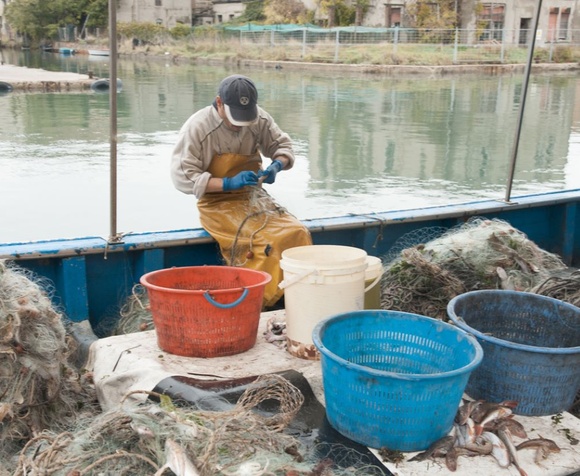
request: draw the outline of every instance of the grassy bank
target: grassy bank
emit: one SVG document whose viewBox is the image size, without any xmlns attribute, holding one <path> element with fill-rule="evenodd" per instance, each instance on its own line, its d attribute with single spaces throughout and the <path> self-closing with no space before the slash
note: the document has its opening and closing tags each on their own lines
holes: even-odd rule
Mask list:
<svg viewBox="0 0 580 476">
<path fill-rule="evenodd" d="M 215 37 L 188 37 L 180 39 L 167 38 L 155 39 L 135 45 L 131 39 L 121 39 L 118 44 L 118 53 L 125 56 L 170 56 L 174 61 L 189 60 L 225 62 L 229 63 L 243 61 L 293 62 L 349 65 L 418 66 L 487 65 L 514 65 L 527 63 L 528 49 L 516 46 L 504 47 L 498 44 L 456 47 L 452 44 L 395 44 L 391 43 L 359 44 L 339 44 L 322 41 L 306 45 L 298 41 L 290 41 L 280 44 L 246 41 L 235 38 Z M 567 46 L 535 48 L 534 55 L 535 63 L 567 64 L 580 62 L 580 46 Z M 77 50 L 90 49 L 99 46 L 106 46 L 109 41 L 105 38 L 90 40 L 72 45 Z"/>
</svg>

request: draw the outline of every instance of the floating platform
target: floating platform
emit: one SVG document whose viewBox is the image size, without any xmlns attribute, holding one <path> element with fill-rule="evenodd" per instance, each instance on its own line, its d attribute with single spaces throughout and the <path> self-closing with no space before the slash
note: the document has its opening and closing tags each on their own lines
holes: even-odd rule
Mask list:
<svg viewBox="0 0 580 476">
<path fill-rule="evenodd" d="M 91 77 L 87 74 L 82 74 L 66 72 L 54 72 L 41 69 L 22 67 L 4 64 L 0 66 L 0 82 L 4 87 L 0 92 L 20 91 L 29 92 L 59 92 L 82 91 L 91 91 L 91 85 L 99 78 Z"/>
</svg>

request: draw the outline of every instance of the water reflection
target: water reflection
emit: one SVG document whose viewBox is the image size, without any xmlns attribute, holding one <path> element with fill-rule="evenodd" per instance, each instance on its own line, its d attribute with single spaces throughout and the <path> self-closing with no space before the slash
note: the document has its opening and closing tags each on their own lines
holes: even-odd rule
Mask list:
<svg viewBox="0 0 580 476">
<path fill-rule="evenodd" d="M 471 199 L 504 197 L 515 132 L 522 82 L 521 74 L 487 77 L 464 76 L 446 77 L 423 76 L 387 77 L 255 69 L 250 70 L 182 64 L 169 60 L 120 60 L 117 68 L 124 87 L 118 97 L 119 231 L 158 231 L 199 226 L 194 199 L 175 191 L 168 175 L 169 157 L 179 128 L 191 113 L 212 101 L 222 76 L 240 71 L 253 77 L 258 85 L 261 104 L 294 139 L 299 160 L 292 172 L 284 173 L 268 191 L 300 219 L 443 204 Z M 81 93 L 16 93 L 0 96 L 0 197 L 11 206 L 0 208 L 0 242 L 94 235 L 109 236 L 109 94 Z M 512 195 L 577 187 L 578 115 L 574 105 L 578 82 L 576 74 L 545 74 L 531 77 Z M 81 56 L 4 52 L 6 62 L 53 70 L 85 73 L 92 70 L 96 77 L 108 77 L 109 58 Z"/>
</svg>

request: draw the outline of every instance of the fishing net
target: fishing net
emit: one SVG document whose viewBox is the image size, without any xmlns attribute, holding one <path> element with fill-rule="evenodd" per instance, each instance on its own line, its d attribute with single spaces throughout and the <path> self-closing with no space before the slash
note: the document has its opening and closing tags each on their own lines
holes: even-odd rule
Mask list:
<svg viewBox="0 0 580 476">
<path fill-rule="evenodd" d="M 402 237 L 394 248 L 402 250 L 395 256 L 385 257 L 385 269 L 381 283 L 381 308 L 414 313 L 447 320 L 447 304 L 456 295 L 470 291 L 482 289 L 507 289 L 525 291 L 533 288 L 556 272 L 567 267 L 557 255 L 542 250 L 523 233 L 514 228 L 507 222 L 496 219 L 473 218 L 464 224 L 442 232 L 442 228 L 423 229 Z M 421 242 L 418 236 L 423 239 L 431 235 L 432 239 Z"/>
<path fill-rule="evenodd" d="M 82 412 L 94 412 L 96 405 L 96 399 L 91 385 L 68 361 L 75 349 L 74 340 L 68 337 L 62 316 L 53 306 L 47 291 L 51 289 L 48 282 L 43 281 L 26 270 L 0 259 L 0 460 L 7 460 L 31 438 L 41 433 L 48 428 L 68 428 Z"/>
<path fill-rule="evenodd" d="M 149 305 L 149 300 L 146 289 L 142 285 L 138 284 L 133 287 L 132 293 L 125 302 L 121 308 L 119 314 L 117 324 L 112 335 L 121 335 L 154 329 L 153 317 Z"/>
<path fill-rule="evenodd" d="M 244 266 L 253 256 L 254 239 L 257 234 L 267 226 L 272 216 L 287 212 L 284 208 L 279 206 L 263 188 L 253 187 L 248 191 L 247 215 L 238 228 L 227 260 L 224 258 L 224 264 L 231 266 Z M 126 300 L 120 309 L 119 314 L 103 318 L 95 329 L 95 333 L 100 336 L 121 335 L 154 329 L 154 323 L 149 307 L 149 300 L 146 290 L 141 284 L 134 286 L 131 294 Z"/>
<path fill-rule="evenodd" d="M 304 403 L 303 393 L 280 375 L 263 375 L 250 384 L 235 404 L 226 403 L 222 412 L 205 411 L 192 402 L 173 402 L 168 396 L 142 391 L 152 397 L 144 404 L 132 405 L 124 402 L 116 409 L 102 413 L 89 375 L 81 374 L 67 362 L 75 347 L 62 316 L 53 306 L 48 291 L 51 285 L 23 269 L 0 260 L 0 411 L 0 476 L 21 476 L 39 474 L 59 476 L 104 474 L 125 475 L 157 475 L 174 473 L 180 475 L 205 475 L 319 474 L 347 475 L 384 474 L 380 472 L 369 473 L 368 468 L 373 467 L 366 456 L 353 449 L 338 450 L 340 445 L 332 446 L 333 454 L 325 443 L 324 453 L 334 457 L 321 459 L 321 444 L 305 445 L 290 432 L 285 431 Z M 147 306 L 135 289 L 133 307 L 125 307 L 129 314 L 136 308 L 143 313 Z M 348 455 L 354 463 L 343 469 L 337 467 Z"/>
<path fill-rule="evenodd" d="M 286 209 L 277 204 L 269 194 L 265 190 L 260 187 L 251 187 L 248 193 L 247 214 L 245 218 L 241 223 L 236 232 L 226 264 L 232 266 L 244 266 L 253 256 L 253 245 L 255 236 L 267 226 L 271 217 L 280 214 L 285 213 Z"/>
<path fill-rule="evenodd" d="M 565 270 L 555 273 L 531 289 L 530 291 L 534 293 L 543 295 L 564 301 L 574 305 L 580 307 L 580 270 Z"/>
<path fill-rule="evenodd" d="M 318 462 L 302 454 L 300 442 L 282 431 L 299 411 L 304 398 L 299 390 L 279 375 L 263 375 L 250 385 L 231 410 L 216 412 L 202 411 L 192 406 L 177 405 L 166 396 L 145 392 L 159 399 L 159 404 L 148 402 L 130 407 L 123 405 L 79 424 L 77 431 L 57 433 L 46 431 L 30 440 L 20 455 L 15 476 L 24 476 L 29 468 L 34 468 L 35 474 L 68 475 L 104 474 L 127 475 L 162 475 L 167 468 L 176 474 L 208 476 L 220 475 L 307 474 L 370 474 L 354 468 L 336 472 L 324 472 L 335 466 L 335 462 L 327 460 Z M 278 401 L 277 411 L 264 413 L 259 407 L 263 402 Z M 312 468 L 319 468 L 319 472 L 313 473 Z"/>
</svg>

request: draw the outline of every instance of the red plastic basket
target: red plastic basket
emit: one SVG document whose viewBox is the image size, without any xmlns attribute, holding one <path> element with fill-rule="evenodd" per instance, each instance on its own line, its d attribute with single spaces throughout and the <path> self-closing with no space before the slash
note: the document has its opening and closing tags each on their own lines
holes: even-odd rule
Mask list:
<svg viewBox="0 0 580 476">
<path fill-rule="evenodd" d="M 141 277 L 140 282 L 147 290 L 159 348 L 172 354 L 190 357 L 214 357 L 231 355 L 245 352 L 255 345 L 265 286 L 272 278 L 268 273 L 244 268 L 224 266 L 194 266 L 190 267 L 177 267 L 150 272 Z"/>
</svg>

